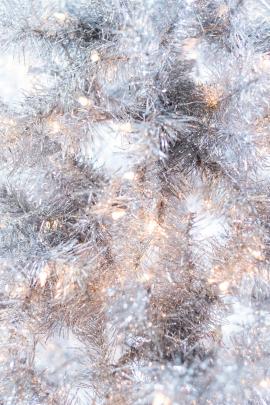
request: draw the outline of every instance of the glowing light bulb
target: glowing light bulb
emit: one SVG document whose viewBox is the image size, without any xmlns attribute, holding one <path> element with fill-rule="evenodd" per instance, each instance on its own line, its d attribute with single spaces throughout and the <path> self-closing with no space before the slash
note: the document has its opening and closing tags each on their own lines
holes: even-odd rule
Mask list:
<svg viewBox="0 0 270 405">
<path fill-rule="evenodd" d="M 64 23 L 66 21 L 67 17 L 68 16 L 64 13 L 59 12 L 55 12 L 53 15 L 53 17 L 59 21 L 60 23 Z"/>
<path fill-rule="evenodd" d="M 121 218 L 126 215 L 126 212 L 124 210 L 120 209 L 113 211 L 111 215 L 113 220 L 117 220 Z"/>
<path fill-rule="evenodd" d="M 152 279 L 152 275 L 148 272 L 146 272 L 142 273 L 139 277 L 139 279 L 142 283 L 150 281 Z"/>
<path fill-rule="evenodd" d="M 171 403 L 170 399 L 164 394 L 160 392 L 158 392 L 155 396 L 153 400 L 152 405 L 170 405 Z"/>
<path fill-rule="evenodd" d="M 259 69 L 260 69 L 265 72 L 269 72 L 270 66 L 270 56 L 267 54 L 263 54 L 259 61 L 258 65 Z"/>
<path fill-rule="evenodd" d="M 225 281 L 221 283 L 220 282 L 219 287 L 220 291 L 224 293 L 228 291 L 229 286 L 229 282 L 227 281 Z"/>
<path fill-rule="evenodd" d="M 249 253 L 257 260 L 262 261 L 264 260 L 264 257 L 261 251 L 259 250 L 255 250 L 248 248 Z"/>
<path fill-rule="evenodd" d="M 149 233 L 153 233 L 157 227 L 158 225 L 156 221 L 152 219 L 148 221 L 146 225 L 146 229 Z"/>
<path fill-rule="evenodd" d="M 195 60 L 198 56 L 198 53 L 197 46 L 199 42 L 199 40 L 195 38 L 188 38 L 184 41 L 183 42 L 183 48 L 182 46 L 183 52 L 184 52 L 187 59 Z"/>
<path fill-rule="evenodd" d="M 266 379 L 261 380 L 259 384 L 260 386 L 261 387 L 266 389 L 270 387 L 270 378 L 266 378 Z"/>
<path fill-rule="evenodd" d="M 126 133 L 131 133 L 132 131 L 132 126 L 130 122 L 125 122 L 127 123 L 120 123 L 117 125 L 120 131 Z"/>
<path fill-rule="evenodd" d="M 7 117 L 3 117 L 2 119 L 1 117 L 1 123 L 7 125 L 11 126 L 15 126 L 16 124 L 16 122 L 14 120 L 6 118 Z"/>
<path fill-rule="evenodd" d="M 55 121 L 51 121 L 49 124 L 50 128 L 51 128 L 51 132 L 54 134 L 59 133 L 61 129 L 61 127 L 59 123 L 60 122 Z"/>
<path fill-rule="evenodd" d="M 131 172 L 128 172 L 124 173 L 123 178 L 127 180 L 133 181 L 135 177 L 135 173 L 130 171 Z"/>
<path fill-rule="evenodd" d="M 95 63 L 99 61 L 100 60 L 100 56 L 98 52 L 95 50 L 94 49 L 91 53 L 90 57 L 91 61 Z"/>
<path fill-rule="evenodd" d="M 92 102 L 91 104 L 91 100 L 84 96 L 79 96 L 77 100 L 82 107 L 87 107 L 91 106 Z"/>
<path fill-rule="evenodd" d="M 218 14 L 218 16 L 221 17 L 225 17 L 227 16 L 229 11 L 229 7 L 227 5 L 223 4 L 219 7 Z"/>
<path fill-rule="evenodd" d="M 46 265 L 42 270 L 39 275 L 39 282 L 41 287 L 44 287 L 48 278 L 50 274 L 50 269 L 48 265 Z"/>
</svg>

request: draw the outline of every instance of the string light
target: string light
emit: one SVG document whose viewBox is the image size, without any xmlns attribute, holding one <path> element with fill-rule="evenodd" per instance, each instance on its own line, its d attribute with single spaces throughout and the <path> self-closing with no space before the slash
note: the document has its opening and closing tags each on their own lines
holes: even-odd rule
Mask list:
<svg viewBox="0 0 270 405">
<path fill-rule="evenodd" d="M 270 378 L 265 379 L 261 380 L 259 384 L 260 386 L 261 387 L 265 389 L 268 389 L 270 386 Z"/>
<path fill-rule="evenodd" d="M 49 122 L 49 126 L 52 133 L 55 134 L 59 133 L 61 130 L 61 126 L 59 122 L 55 120 L 50 120 Z"/>
<path fill-rule="evenodd" d="M 77 100 L 79 104 L 83 107 L 90 107 L 92 104 L 91 100 L 84 96 L 79 96 Z"/>
<path fill-rule="evenodd" d="M 100 60 L 100 56 L 98 52 L 95 50 L 94 49 L 91 53 L 90 57 L 91 61 L 95 63 L 99 61 Z"/>
<path fill-rule="evenodd" d="M 120 219 L 126 215 L 126 211 L 122 209 L 118 209 L 114 211 L 113 211 L 111 215 L 113 220 L 118 221 L 116 220 Z"/>
<path fill-rule="evenodd" d="M 257 260 L 259 261 L 263 261 L 265 258 L 261 251 L 260 250 L 256 250 L 251 248 L 248 248 L 249 253 Z"/>
<path fill-rule="evenodd" d="M 117 124 L 117 126 L 121 132 L 127 133 L 131 133 L 133 129 L 131 123 L 129 122 L 123 122 L 125 123 L 121 123 Z"/>
<path fill-rule="evenodd" d="M 151 219 L 147 222 L 146 223 L 146 228 L 147 232 L 152 233 L 156 230 L 158 226 L 159 226 L 155 220 Z"/>
<path fill-rule="evenodd" d="M 153 400 L 152 405 L 170 405 L 171 403 L 170 399 L 163 393 L 161 392 L 157 392 L 159 393 L 156 393 Z"/>
<path fill-rule="evenodd" d="M 54 18 L 58 20 L 58 23 L 59 21 L 62 25 L 67 19 L 67 15 L 64 13 L 59 12 L 55 12 L 53 15 Z"/>
<path fill-rule="evenodd" d="M 41 271 L 39 275 L 39 280 L 41 288 L 42 287 L 44 287 L 51 272 L 51 269 L 49 265 L 45 265 Z"/>
<path fill-rule="evenodd" d="M 222 293 L 226 293 L 228 291 L 230 284 L 228 281 L 225 281 L 219 284 L 219 288 Z"/>
<path fill-rule="evenodd" d="M 127 180 L 132 181 L 135 179 L 135 173 L 131 171 L 124 173 L 123 178 Z"/>
<path fill-rule="evenodd" d="M 197 38 L 189 38 L 183 41 L 183 43 L 182 48 L 186 58 L 189 59 L 193 60 L 192 59 L 196 60 L 198 57 L 198 50 L 197 48 L 199 43 L 199 39 Z"/>
</svg>

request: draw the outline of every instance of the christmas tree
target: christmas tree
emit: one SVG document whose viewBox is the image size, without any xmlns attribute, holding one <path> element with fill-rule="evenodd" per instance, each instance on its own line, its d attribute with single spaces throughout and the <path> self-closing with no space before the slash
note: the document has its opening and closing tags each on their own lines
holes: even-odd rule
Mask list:
<svg viewBox="0 0 270 405">
<path fill-rule="evenodd" d="M 79 405 L 92 404 L 125 405 L 270 404 L 269 336 L 270 316 L 269 256 L 270 70 L 270 4 L 266 0 L 0 0 L 0 41 L 1 161 L 0 206 L 1 368 L 0 405 Z"/>
</svg>

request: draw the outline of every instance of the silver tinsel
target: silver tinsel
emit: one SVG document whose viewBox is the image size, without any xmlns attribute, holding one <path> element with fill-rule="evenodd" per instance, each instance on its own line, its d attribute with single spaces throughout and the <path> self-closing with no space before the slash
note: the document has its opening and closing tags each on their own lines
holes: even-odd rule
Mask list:
<svg viewBox="0 0 270 405">
<path fill-rule="evenodd" d="M 0 128 L 1 134 L 0 175 L 0 310 L 1 316 L 0 405 L 187 405 L 270 405 L 269 337 L 270 315 L 269 255 L 270 117 L 270 3 L 266 0 L 0 0 Z"/>
</svg>

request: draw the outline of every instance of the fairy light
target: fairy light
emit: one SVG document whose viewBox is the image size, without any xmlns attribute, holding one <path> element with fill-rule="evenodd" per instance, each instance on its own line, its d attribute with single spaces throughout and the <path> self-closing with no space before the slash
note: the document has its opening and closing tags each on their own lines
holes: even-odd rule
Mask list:
<svg viewBox="0 0 270 405">
<path fill-rule="evenodd" d="M 123 123 L 118 123 L 117 126 L 121 132 L 127 133 L 131 133 L 132 131 L 132 126 L 130 122 L 125 122 Z"/>
<path fill-rule="evenodd" d="M 131 171 L 127 172 L 123 174 L 123 179 L 127 180 L 132 181 L 135 179 L 135 173 Z"/>
<path fill-rule="evenodd" d="M 198 51 L 197 47 L 199 42 L 199 39 L 195 38 L 187 38 L 183 43 L 182 49 L 187 59 L 194 60 L 198 58 Z"/>
<path fill-rule="evenodd" d="M 90 55 L 90 57 L 91 61 L 95 63 L 99 61 L 100 59 L 100 57 L 99 53 L 95 50 L 93 50 Z"/>
<path fill-rule="evenodd" d="M 266 378 L 266 379 L 261 380 L 259 384 L 260 387 L 266 389 L 268 389 L 270 386 L 270 378 Z"/>
<path fill-rule="evenodd" d="M 157 392 L 159 393 L 156 393 L 153 400 L 152 405 L 169 405 L 171 404 L 171 400 L 163 393 L 161 392 Z"/>
<path fill-rule="evenodd" d="M 51 270 L 49 266 L 50 265 L 46 265 L 42 270 L 39 275 L 39 282 L 41 287 L 44 287 L 51 272 Z"/>
<path fill-rule="evenodd" d="M 262 70 L 263 72 L 267 72 L 268 73 L 270 69 L 270 56 L 267 54 L 263 54 L 260 58 L 259 62 L 257 64 L 258 68 Z"/>
<path fill-rule="evenodd" d="M 39 282 L 41 287 L 44 287 L 46 283 L 47 280 L 47 276 L 46 272 L 43 271 L 40 275 L 39 278 Z"/>
<path fill-rule="evenodd" d="M 60 132 L 61 130 L 61 126 L 59 122 L 55 120 L 51 120 L 53 121 L 49 121 L 49 125 L 51 133 L 56 134 Z"/>
<path fill-rule="evenodd" d="M 53 16 L 56 20 L 62 24 L 66 21 L 67 17 L 68 16 L 64 13 L 59 12 L 55 12 L 53 15 Z"/>
<path fill-rule="evenodd" d="M 158 237 L 162 236 L 166 237 L 166 233 L 165 232 L 159 224 L 154 218 L 150 218 L 150 219 L 146 221 L 144 227 L 145 231 L 149 234 L 156 234 L 154 235 Z"/>
<path fill-rule="evenodd" d="M 222 293 L 226 293 L 228 291 L 230 284 L 228 281 L 225 281 L 219 284 L 219 289 Z"/>
<path fill-rule="evenodd" d="M 218 16 L 222 18 L 223 16 L 223 18 L 227 16 L 229 12 L 229 6 L 225 4 L 223 4 L 219 7 L 218 12 Z"/>
<path fill-rule="evenodd" d="M 147 232 L 152 233 L 156 230 L 158 226 L 159 226 L 155 220 L 151 219 L 146 223 L 145 229 L 146 227 Z"/>
<path fill-rule="evenodd" d="M 11 126 L 12 127 L 16 126 L 16 122 L 12 119 L 10 119 L 6 117 L 2 117 L 0 120 L 1 123 L 5 125 Z"/>
<path fill-rule="evenodd" d="M 111 215 L 112 219 L 116 221 L 116 220 L 120 219 L 126 215 L 126 211 L 122 209 L 118 209 L 114 211 L 113 211 Z"/>
<path fill-rule="evenodd" d="M 252 257 L 253 257 L 257 260 L 259 261 L 263 261 L 265 259 L 261 251 L 259 250 L 248 248 L 248 250 Z"/>
<path fill-rule="evenodd" d="M 153 277 L 153 276 L 150 272 L 146 271 L 144 272 L 138 276 L 139 281 L 143 283 L 149 282 Z"/>
<path fill-rule="evenodd" d="M 79 104 L 83 107 L 88 107 L 92 105 L 92 103 L 90 99 L 84 96 L 79 96 L 77 100 Z"/>
</svg>

